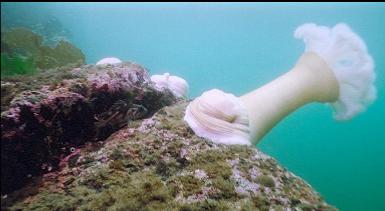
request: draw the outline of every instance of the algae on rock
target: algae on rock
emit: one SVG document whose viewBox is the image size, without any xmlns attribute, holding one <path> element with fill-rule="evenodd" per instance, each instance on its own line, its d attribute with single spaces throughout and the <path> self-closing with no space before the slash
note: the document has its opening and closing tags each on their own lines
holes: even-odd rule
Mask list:
<svg viewBox="0 0 385 211">
<path fill-rule="evenodd" d="M 12 210 L 37 210 L 43 208 L 58 210 L 70 209 L 83 210 L 289 210 L 337 210 L 325 202 L 321 197 L 310 185 L 281 166 L 272 158 L 253 147 L 245 146 L 216 144 L 210 141 L 197 137 L 183 120 L 184 111 L 187 105 L 186 101 L 182 100 L 171 106 L 166 106 L 149 118 L 142 120 L 138 120 L 113 134 L 106 140 L 104 145 L 95 149 L 88 147 L 73 154 L 74 159 L 70 167 L 65 161 L 60 171 L 42 176 L 39 181 L 9 195 L 6 200 L 2 200 L 2 207 Z"/>
<path fill-rule="evenodd" d="M 1 53 L 1 77 L 5 76 L 22 75 L 28 75 L 32 74 L 36 72 L 36 68 L 34 67 L 33 60 L 30 58 L 26 58 L 18 55 L 10 56 L 6 53 Z"/>
<path fill-rule="evenodd" d="M 27 28 L 33 32 L 43 37 L 43 41 L 44 45 L 54 46 L 61 40 L 68 40 L 72 36 L 71 31 L 67 29 L 59 19 L 54 15 L 43 12 L 37 13 L 35 9 L 31 9 L 30 5 L 14 4 L 8 4 L 6 3 L 1 5 L 2 8 L 1 13 L 1 32 L 7 31 L 12 28 L 21 27 Z"/>
<path fill-rule="evenodd" d="M 43 44 L 43 37 L 37 34 L 26 28 L 12 28 L 2 33 L 1 39 L 2 49 L 2 56 L 6 54 L 11 58 L 15 58 L 24 57 L 28 59 L 32 60 L 33 66 L 40 69 L 46 69 L 59 67 L 64 66 L 70 64 L 76 64 L 79 66 L 85 63 L 85 57 L 81 50 L 77 48 L 67 41 L 62 40 L 54 47 L 47 46 Z M 2 66 L 2 71 L 3 73 L 3 68 L 6 68 L 8 72 L 12 72 L 12 66 L 4 67 Z M 9 63 L 10 66 L 13 63 Z"/>
<path fill-rule="evenodd" d="M 164 106 L 174 103 L 176 99 L 170 91 L 159 91 L 155 89 L 148 76 L 146 69 L 137 64 L 130 62 L 124 62 L 117 65 L 101 67 L 90 65 L 74 68 L 67 67 L 43 71 L 31 76 L 12 78 L 8 78 L 1 81 L 2 100 L 1 127 L 1 193 L 7 193 L 21 187 L 29 181 L 31 177 L 54 171 L 59 167 L 60 161 L 86 143 L 102 141 L 111 134 L 132 121 L 150 116 Z"/>
</svg>

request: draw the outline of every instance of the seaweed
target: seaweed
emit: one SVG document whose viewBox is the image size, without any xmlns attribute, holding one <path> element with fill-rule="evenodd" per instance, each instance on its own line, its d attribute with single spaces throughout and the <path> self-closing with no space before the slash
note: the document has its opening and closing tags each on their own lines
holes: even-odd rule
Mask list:
<svg viewBox="0 0 385 211">
<path fill-rule="evenodd" d="M 30 75 L 36 73 L 36 67 L 34 66 L 32 58 L 25 57 L 18 55 L 10 55 L 7 53 L 1 53 L 1 77 L 7 76 L 20 75 Z"/>
<path fill-rule="evenodd" d="M 270 177 L 266 175 L 262 175 L 258 177 L 257 176 L 256 181 L 266 187 L 270 187 L 271 188 L 275 186 L 275 184 L 274 180 Z"/>
<path fill-rule="evenodd" d="M 7 53 L 17 58 L 14 65 L 19 66 L 23 66 L 23 59 L 19 59 L 24 57 L 27 58 L 27 64 L 31 64 L 35 67 L 41 69 L 48 69 L 52 68 L 61 67 L 70 64 L 76 64 L 79 66 L 85 63 L 85 57 L 81 50 L 77 48 L 69 42 L 61 40 L 54 48 L 44 45 L 43 41 L 43 37 L 37 34 L 26 28 L 13 28 L 3 33 L 1 37 L 2 49 L 2 53 Z M 3 62 L 3 55 L 2 57 L 2 64 Z M 3 64 L 2 67 L 3 70 Z"/>
</svg>

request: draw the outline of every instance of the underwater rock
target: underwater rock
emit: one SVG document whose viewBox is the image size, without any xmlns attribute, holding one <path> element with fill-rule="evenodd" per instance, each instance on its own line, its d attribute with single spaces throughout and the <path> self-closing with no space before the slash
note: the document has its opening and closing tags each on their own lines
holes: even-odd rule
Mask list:
<svg viewBox="0 0 385 211">
<path fill-rule="evenodd" d="M 229 145 L 217 144 L 197 136 L 193 132 L 183 120 L 184 112 L 187 105 L 187 101 L 181 100 L 175 104 L 162 108 L 151 117 L 141 120 L 132 121 L 125 127 L 114 133 L 102 144 L 96 145 L 91 143 L 80 149 L 75 150 L 69 155 L 61 160 L 60 170 L 35 178 L 24 188 L 2 197 L 2 208 L 10 210 L 37 210 L 41 209 L 60 210 L 337 210 L 325 202 L 321 197 L 310 185 L 281 166 L 272 158 L 253 147 L 242 145 Z"/>
<path fill-rule="evenodd" d="M 124 126 L 131 121 L 149 117 L 161 108 L 177 101 L 170 90 L 166 90 L 161 92 L 155 89 L 154 84 L 150 80 L 146 70 L 138 64 L 126 62 L 117 65 L 100 67 L 89 65 L 78 68 L 60 68 L 41 72 L 36 75 L 19 80 L 10 78 L 1 82 L 2 100 L 6 100 L 8 104 L 4 103 L 6 108 L 1 114 L 1 192 L 6 193 L 22 187 L 33 176 L 53 171 L 58 167 L 60 160 L 87 142 L 95 142 L 103 140 L 111 134 Z"/>
<path fill-rule="evenodd" d="M 70 64 L 77 64 L 79 66 L 85 63 L 85 57 L 81 50 L 77 48 L 67 41 L 62 40 L 58 41 L 57 45 L 54 47 L 47 46 L 43 44 L 43 37 L 37 34 L 26 28 L 13 28 L 7 31 L 2 32 L 1 40 L 2 46 L 7 47 L 2 50 L 2 54 L 7 54 L 11 57 L 23 57 L 27 58 L 32 59 L 34 66 L 41 69 L 46 69 L 64 66 Z"/>
<path fill-rule="evenodd" d="M 61 81 L 68 79 L 79 78 L 71 72 L 75 67 L 79 66 L 75 64 L 69 64 L 64 66 L 52 69 L 40 70 L 34 74 L 20 75 L 14 75 L 1 78 L 1 112 L 2 112 L 8 109 L 12 99 L 19 94 L 24 91 L 33 90 L 38 90 L 47 85 L 54 87 L 61 83 Z"/>
<path fill-rule="evenodd" d="M 37 12 L 28 5 L 14 5 L 9 4 L 5 5 L 2 5 L 1 18 L 1 32 L 9 30 L 13 28 L 20 27 L 27 28 L 33 32 L 43 37 L 43 41 L 44 45 L 48 45 L 54 47 L 62 40 L 68 40 L 71 36 L 71 32 L 63 25 L 59 19 L 51 14 L 47 14 L 46 12 Z"/>
</svg>

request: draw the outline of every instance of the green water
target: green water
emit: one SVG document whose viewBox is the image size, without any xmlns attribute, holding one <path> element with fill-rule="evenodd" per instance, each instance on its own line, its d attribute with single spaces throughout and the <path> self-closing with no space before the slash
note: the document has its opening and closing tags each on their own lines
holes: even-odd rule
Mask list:
<svg viewBox="0 0 385 211">
<path fill-rule="evenodd" d="M 265 84 L 291 68 L 304 49 L 303 42 L 293 38 L 293 32 L 297 26 L 307 22 L 330 26 L 340 22 L 345 22 L 365 40 L 376 66 L 378 98 L 366 111 L 348 122 L 337 122 L 332 119 L 331 109 L 327 105 L 317 104 L 306 105 L 283 120 L 267 135 L 257 147 L 271 155 L 290 170 L 307 181 L 324 196 L 327 202 L 336 206 L 342 210 L 385 210 L 385 43 L 385 3 L 217 3 L 163 3 L 139 4 L 111 3 L 107 4 L 95 3 L 62 3 L 2 4 L 2 12 L 14 11 L 13 20 L 22 17 L 49 14 L 58 18 L 65 28 L 71 32 L 70 40 L 85 53 L 88 63 L 94 63 L 100 59 L 109 56 L 135 61 L 149 68 L 151 74 L 167 72 L 183 77 L 189 82 L 191 99 L 198 96 L 205 90 L 216 88 L 239 95 Z"/>
</svg>

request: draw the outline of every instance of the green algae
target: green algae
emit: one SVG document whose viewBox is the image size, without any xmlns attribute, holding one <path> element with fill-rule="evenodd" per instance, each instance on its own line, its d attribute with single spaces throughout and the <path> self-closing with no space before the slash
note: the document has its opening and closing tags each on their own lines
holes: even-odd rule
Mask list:
<svg viewBox="0 0 385 211">
<path fill-rule="evenodd" d="M 173 189 L 172 188 L 174 197 L 176 195 L 175 192 L 175 191 L 180 192 L 182 192 L 184 197 L 188 197 L 188 196 L 197 194 L 202 191 L 202 186 L 203 188 L 204 183 L 200 180 L 191 175 L 187 175 L 185 176 L 181 176 L 174 178 L 173 179 L 169 181 L 169 183 Z"/>
<path fill-rule="evenodd" d="M 6 53 L 1 53 L 1 77 L 19 75 L 30 75 L 36 73 L 36 69 L 31 58 L 27 58 L 17 55 L 13 55 L 11 56 Z"/>
<path fill-rule="evenodd" d="M 39 35 L 26 28 L 13 28 L 3 33 L 2 34 L 1 39 L 2 45 L 7 46 L 7 51 L 11 52 L 14 55 L 22 56 L 28 58 L 30 62 L 34 67 L 42 69 L 47 69 L 59 67 L 64 66 L 70 64 L 78 64 L 78 66 L 85 63 L 85 57 L 81 50 L 77 48 L 70 43 L 66 41 L 61 41 L 53 48 L 49 46 L 45 46 L 43 43 L 43 38 Z"/>
<path fill-rule="evenodd" d="M 265 196 L 259 195 L 252 197 L 252 201 L 255 208 L 256 206 L 259 210 L 264 211 L 268 211 L 269 209 L 270 203 L 268 199 Z"/>
<path fill-rule="evenodd" d="M 179 172 L 181 166 L 176 160 L 172 158 L 171 160 L 165 161 L 161 160 L 157 163 L 155 172 L 162 177 L 163 180 L 166 180 L 173 175 L 175 175 L 178 170 Z"/>
<path fill-rule="evenodd" d="M 120 160 L 114 160 L 110 162 L 109 167 L 110 168 L 116 170 L 124 171 L 125 169 L 124 163 Z"/>
<path fill-rule="evenodd" d="M 109 156 L 110 158 L 114 160 L 118 160 L 123 158 L 123 155 L 121 150 L 117 148 L 116 150 L 115 148 Z"/>
<path fill-rule="evenodd" d="M 270 177 L 266 175 L 260 175 L 262 176 L 258 176 L 256 179 L 256 183 L 257 182 L 263 185 L 263 186 L 271 188 L 275 186 L 275 184 L 274 180 Z"/>
<path fill-rule="evenodd" d="M 148 166 L 156 164 L 161 158 L 161 156 L 160 152 L 157 151 L 153 153 L 146 153 L 143 155 L 144 163 L 144 164 Z"/>
<path fill-rule="evenodd" d="M 209 196 L 214 199 L 230 199 L 238 197 L 235 191 L 234 184 L 230 179 L 227 179 L 227 180 L 222 177 L 220 177 L 213 180 L 213 187 L 215 187 L 219 191 Z"/>
<path fill-rule="evenodd" d="M 229 203 L 223 200 L 215 201 L 217 200 L 207 199 L 202 201 L 194 203 L 182 205 L 179 210 L 182 211 L 202 211 L 206 210 L 221 211 L 231 210 L 231 205 L 229 205 Z"/>
<path fill-rule="evenodd" d="M 116 200 L 115 204 L 110 208 L 120 210 L 164 210 L 169 209 L 171 205 L 170 200 L 172 198 L 171 193 L 168 187 L 164 186 L 160 177 L 155 174 L 151 172 L 144 172 L 133 175 L 131 181 L 127 187 L 117 189 L 114 194 Z"/>
<path fill-rule="evenodd" d="M 190 169 L 196 170 L 197 169 L 202 169 L 207 173 L 210 178 L 214 178 L 221 177 L 224 179 L 229 179 L 232 174 L 231 166 L 226 161 L 226 154 L 218 150 L 209 150 L 207 151 L 202 153 L 196 156 L 192 159 Z"/>
</svg>

